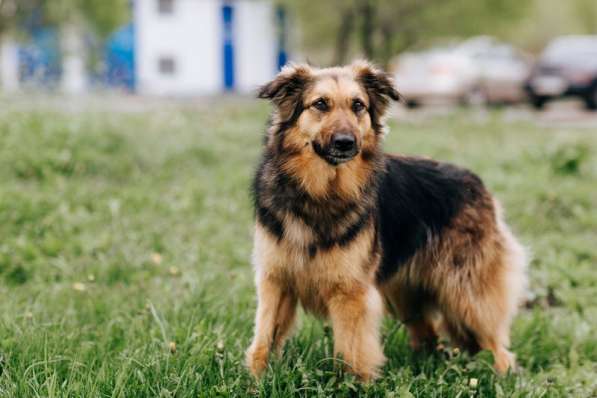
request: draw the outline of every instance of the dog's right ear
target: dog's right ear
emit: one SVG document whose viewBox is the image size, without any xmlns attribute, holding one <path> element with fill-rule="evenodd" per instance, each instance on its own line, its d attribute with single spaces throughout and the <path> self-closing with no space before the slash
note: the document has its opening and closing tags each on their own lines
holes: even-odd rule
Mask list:
<svg viewBox="0 0 597 398">
<path fill-rule="evenodd" d="M 286 65 L 275 78 L 270 82 L 261 87 L 258 93 L 258 98 L 269 99 L 276 107 L 281 121 L 287 121 L 293 114 L 298 106 L 302 106 L 302 96 L 312 78 L 312 69 L 307 65 Z"/>
</svg>

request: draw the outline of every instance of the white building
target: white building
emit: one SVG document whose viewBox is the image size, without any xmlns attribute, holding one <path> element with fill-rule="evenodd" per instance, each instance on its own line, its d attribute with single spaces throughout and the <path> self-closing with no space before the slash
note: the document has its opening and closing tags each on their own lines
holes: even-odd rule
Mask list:
<svg viewBox="0 0 597 398">
<path fill-rule="evenodd" d="M 135 72 L 138 92 L 142 94 L 159 95 L 189 96 L 218 93 L 224 91 L 249 92 L 273 77 L 285 56 L 279 52 L 283 50 L 283 29 L 279 29 L 283 16 L 270 1 L 262 0 L 134 0 L 135 47 Z"/>
<path fill-rule="evenodd" d="M 17 43 L 7 36 L 3 38 L 0 38 L 0 92 L 13 93 L 19 89 L 19 71 L 18 48 Z"/>
</svg>

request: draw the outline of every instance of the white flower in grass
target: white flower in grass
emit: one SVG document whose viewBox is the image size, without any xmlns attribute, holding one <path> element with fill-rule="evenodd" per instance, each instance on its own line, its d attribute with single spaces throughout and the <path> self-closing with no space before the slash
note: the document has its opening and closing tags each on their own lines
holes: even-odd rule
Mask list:
<svg viewBox="0 0 597 398">
<path fill-rule="evenodd" d="M 155 252 L 153 253 L 152 253 L 150 257 L 152 262 L 156 265 L 160 265 L 162 262 L 162 255 L 159 253 Z"/>
<path fill-rule="evenodd" d="M 75 282 L 77 283 L 73 283 L 72 288 L 76 291 L 77 291 L 81 292 L 86 291 L 87 288 L 85 284 L 81 282 Z"/>
</svg>

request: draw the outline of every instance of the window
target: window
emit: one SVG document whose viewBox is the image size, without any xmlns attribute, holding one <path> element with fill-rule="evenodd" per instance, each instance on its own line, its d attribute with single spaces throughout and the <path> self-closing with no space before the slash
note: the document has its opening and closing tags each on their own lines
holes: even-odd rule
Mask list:
<svg viewBox="0 0 597 398">
<path fill-rule="evenodd" d="M 176 71 L 176 63 L 174 58 L 172 57 L 160 57 L 158 61 L 158 69 L 160 74 L 166 76 L 170 76 L 175 75 Z"/>
<path fill-rule="evenodd" d="M 173 14 L 174 10 L 174 4 L 175 0 L 157 0 L 158 2 L 158 10 L 160 14 L 164 15 L 168 15 Z"/>
</svg>

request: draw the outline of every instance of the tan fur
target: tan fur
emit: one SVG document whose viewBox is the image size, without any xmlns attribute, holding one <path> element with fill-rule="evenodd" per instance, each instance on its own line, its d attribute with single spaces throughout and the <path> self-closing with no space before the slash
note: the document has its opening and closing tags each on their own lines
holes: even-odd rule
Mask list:
<svg viewBox="0 0 597 398">
<path fill-rule="evenodd" d="M 305 94 L 305 103 L 309 103 L 320 97 L 329 98 L 333 110 L 322 115 L 317 112 L 307 111 L 302 114 L 296 126 L 290 130 L 284 143 L 286 151 L 300 151 L 300 156 L 293 157 L 284 164 L 284 170 L 290 174 L 298 177 L 306 191 L 315 197 L 324 197 L 331 191 L 338 192 L 348 198 L 355 199 L 360 193 L 360 189 L 366 181 L 371 171 L 362 160 L 361 156 L 348 163 L 335 168 L 330 167 L 325 161 L 315 154 L 308 144 L 312 140 L 316 138 L 323 142 L 328 142 L 333 132 L 343 129 L 358 131 L 357 141 L 364 151 L 377 145 L 377 138 L 371 128 L 370 118 L 364 117 L 357 117 L 350 109 L 352 98 L 359 98 L 368 106 L 368 98 L 362 87 L 354 81 L 354 76 L 343 69 L 333 68 L 320 76 L 314 85 Z"/>
<path fill-rule="evenodd" d="M 365 379 L 369 379 L 377 374 L 377 370 L 385 361 L 379 340 L 379 330 L 383 309 L 381 298 L 374 286 L 374 268 L 360 266 L 377 260 L 369 257 L 373 229 L 371 228 L 360 236 L 347 249 L 335 248 L 327 252 L 319 253 L 312 259 L 308 258 L 292 244 L 279 242 L 258 224 L 255 231 L 255 246 L 253 254 L 258 290 L 259 309 L 257 315 L 255 337 L 247 356 L 249 366 L 254 374 L 260 374 L 266 362 L 276 325 L 276 308 L 282 297 L 297 297 L 304 308 L 317 315 L 331 318 L 335 337 L 335 352 L 343 358 L 353 372 Z"/>
<path fill-rule="evenodd" d="M 300 220 L 284 214 L 285 239 L 279 242 L 257 223 L 253 259 L 257 277 L 259 309 L 257 313 L 255 338 L 247 354 L 248 366 L 255 375 L 261 374 L 271 348 L 275 348 L 274 329 L 281 327 L 274 320 L 281 316 L 274 309 L 282 299 L 291 304 L 296 296 L 306 310 L 331 319 L 335 337 L 334 352 L 343 358 L 350 370 L 364 379 L 374 377 L 385 360 L 379 340 L 379 330 L 383 309 L 380 295 L 374 287 L 374 272 L 378 259 L 370 256 L 374 230 L 371 226 L 346 248 L 335 248 L 327 252 L 316 254 L 313 260 L 305 257 L 304 249 L 313 240 L 310 231 Z M 373 169 L 359 157 L 348 163 L 332 168 L 311 150 L 307 143 L 315 137 L 323 141 L 329 140 L 332 132 L 343 127 L 359 131 L 357 139 L 364 149 L 375 147 L 377 139 L 368 118 L 357 118 L 350 110 L 352 98 L 358 97 L 367 104 L 367 95 L 351 73 L 338 69 L 339 74 L 327 73 L 305 95 L 306 103 L 324 95 L 330 100 L 335 109 L 323 116 L 314 112 L 305 112 L 295 127 L 289 131 L 284 144 L 287 151 L 301 153 L 286 162 L 282 167 L 286 172 L 298 178 L 305 190 L 314 197 L 324 198 L 330 191 L 350 200 L 357 200 Z M 294 309 L 285 308 L 287 313 L 294 313 Z M 289 327 L 284 326 L 285 337 Z"/>
<path fill-rule="evenodd" d="M 526 285 L 524 252 L 503 221 L 500 206 L 488 195 L 474 205 L 463 209 L 440 239 L 431 237 L 427 245 L 416 253 L 391 279 L 378 286 L 375 277 L 381 254 L 375 245 L 376 227 L 371 217 L 364 230 L 346 246 L 336 246 L 307 255 L 308 249 L 315 239 L 312 229 L 302 220 L 289 213 L 274 213 L 284 225 L 282 237 L 275 236 L 257 221 L 255 229 L 253 259 L 256 277 L 258 303 L 254 339 L 246 355 L 247 366 L 255 376 L 261 375 L 271 351 L 279 351 L 291 331 L 298 302 L 308 311 L 331 320 L 334 333 L 334 351 L 344 362 L 349 370 L 365 380 L 376 377 L 385 360 L 380 342 L 379 330 L 385 302 L 389 310 L 406 324 L 411 336 L 411 345 L 416 349 L 433 346 L 438 335 L 447 334 L 456 344 L 473 349 L 477 345 L 494 353 L 496 371 L 503 373 L 515 366 L 514 356 L 508 350 L 510 325 Z M 325 200 L 333 194 L 337 200 L 358 201 L 375 167 L 364 156 L 378 148 L 382 135 L 372 129 L 372 120 L 367 113 L 359 115 L 350 110 L 353 99 L 358 98 L 382 114 L 387 104 L 374 104 L 355 76 L 372 71 L 370 64 L 357 63 L 351 67 L 316 70 L 307 66 L 287 67 L 270 85 L 272 101 L 277 105 L 267 142 L 269 148 L 276 146 L 275 127 L 292 115 L 292 101 L 277 95 L 276 87 L 295 76 L 311 81 L 302 99 L 305 109 L 293 126 L 286 131 L 282 150 L 287 155 L 280 167 L 286 173 L 294 177 L 308 194 L 317 199 Z M 349 162 L 332 167 L 313 151 L 312 142 L 327 143 L 334 132 L 345 129 L 356 132 L 360 153 Z M 308 106 L 320 96 L 328 99 L 331 107 L 327 113 L 318 112 Z M 342 234 L 355 221 L 350 218 L 334 227 Z M 267 184 L 275 184 L 274 178 L 265 176 Z M 468 233 L 471 229 L 481 233 Z"/>
<path fill-rule="evenodd" d="M 294 158 L 285 163 L 284 170 L 289 173 L 298 177 L 302 184 L 304 189 L 314 197 L 323 198 L 330 192 L 334 192 L 351 199 L 357 199 L 360 193 L 361 188 L 368 178 L 372 170 L 367 167 L 359 156 L 349 163 L 341 165 L 335 169 L 330 168 L 327 164 L 314 153 L 310 153 L 299 157 Z"/>
<path fill-rule="evenodd" d="M 411 335 L 411 347 L 418 348 L 433 342 L 438 335 L 446 334 L 456 345 L 473 350 L 486 349 L 493 352 L 496 370 L 503 374 L 510 368 L 515 369 L 514 355 L 507 350 L 510 343 L 509 333 L 512 320 L 518 308 L 526 285 L 526 258 L 524 250 L 511 234 L 502 219 L 501 211 L 497 211 L 497 219 L 491 217 L 492 212 L 482 216 L 466 217 L 479 210 L 469 208 L 464 211 L 451 230 L 446 232 L 441 243 L 434 242 L 425 250 L 420 252 L 390 280 L 379 286 L 393 313 L 406 323 Z M 474 246 L 463 240 L 458 228 L 466 228 L 467 224 L 479 219 L 484 220 L 486 232 L 478 249 L 471 253 Z M 471 271 L 465 273 L 454 272 L 454 266 L 465 252 L 470 263 L 456 265 Z M 421 291 L 435 291 L 436 297 L 420 296 Z M 438 314 L 442 317 L 439 322 L 434 321 L 433 317 Z M 475 336 L 473 340 L 469 335 L 469 331 Z M 422 266 L 432 263 L 434 267 Z"/>
</svg>

